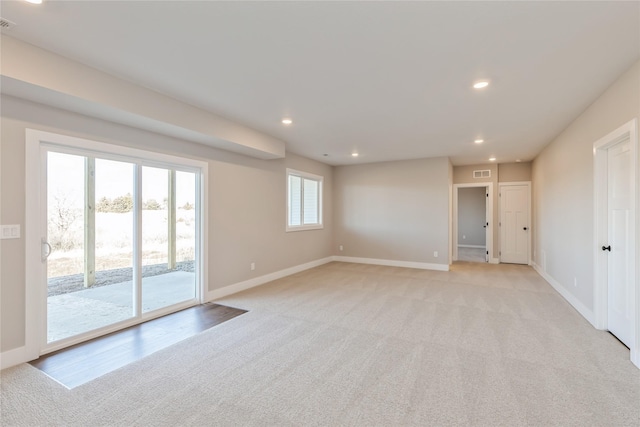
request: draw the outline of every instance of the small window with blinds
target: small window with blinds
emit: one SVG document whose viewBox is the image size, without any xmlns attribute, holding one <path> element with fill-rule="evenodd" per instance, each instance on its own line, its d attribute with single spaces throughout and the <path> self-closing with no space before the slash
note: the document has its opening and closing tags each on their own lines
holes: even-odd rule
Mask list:
<svg viewBox="0 0 640 427">
<path fill-rule="evenodd" d="M 287 169 L 287 224 L 286 231 L 297 231 L 323 228 L 322 219 L 322 191 L 323 177 L 291 169 Z"/>
</svg>

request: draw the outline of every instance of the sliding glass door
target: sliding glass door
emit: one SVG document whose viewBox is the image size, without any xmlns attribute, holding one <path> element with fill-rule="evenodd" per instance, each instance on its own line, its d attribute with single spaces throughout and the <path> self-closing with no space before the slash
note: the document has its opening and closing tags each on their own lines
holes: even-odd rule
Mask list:
<svg viewBox="0 0 640 427">
<path fill-rule="evenodd" d="M 195 251 L 195 177 L 193 173 L 176 171 L 170 169 L 151 167 L 142 167 L 142 309 L 144 313 L 195 298 L 195 278 L 194 271 Z"/>
<path fill-rule="evenodd" d="M 191 168 L 142 160 L 55 146 L 43 146 L 44 185 L 46 234 L 42 239 L 42 252 L 46 265 L 47 287 L 46 322 L 47 345 L 90 338 L 105 332 L 195 304 L 199 302 L 199 249 L 199 171 Z"/>
<path fill-rule="evenodd" d="M 47 262 L 47 342 L 52 342 L 81 334 L 129 319 L 134 316 L 132 278 L 133 266 L 132 257 L 133 247 L 131 211 L 121 212 L 104 211 L 94 204 L 95 198 L 115 200 L 125 200 L 133 191 L 133 164 L 96 159 L 91 157 L 48 151 L 47 156 L 47 238 L 50 252 Z"/>
</svg>

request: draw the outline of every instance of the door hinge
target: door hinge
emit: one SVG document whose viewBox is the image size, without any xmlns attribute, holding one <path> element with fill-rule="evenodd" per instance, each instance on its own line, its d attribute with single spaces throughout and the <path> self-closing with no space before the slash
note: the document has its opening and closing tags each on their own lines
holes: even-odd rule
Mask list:
<svg viewBox="0 0 640 427">
<path fill-rule="evenodd" d="M 499 226 L 501 227 L 501 222 L 499 222 Z"/>
<path fill-rule="evenodd" d="M 501 251 L 499 251 L 499 256 L 501 256 Z"/>
</svg>

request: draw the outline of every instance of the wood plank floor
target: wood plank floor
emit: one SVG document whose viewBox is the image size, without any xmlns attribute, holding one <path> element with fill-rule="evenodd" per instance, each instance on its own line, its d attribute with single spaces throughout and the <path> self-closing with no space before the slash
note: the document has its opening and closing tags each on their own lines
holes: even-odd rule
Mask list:
<svg viewBox="0 0 640 427">
<path fill-rule="evenodd" d="M 70 389 L 86 383 L 103 375 L 219 324 L 245 313 L 247 311 L 211 303 L 207 303 L 193 307 L 79 344 L 45 355 L 29 364 L 41 370 L 54 379 Z"/>
</svg>

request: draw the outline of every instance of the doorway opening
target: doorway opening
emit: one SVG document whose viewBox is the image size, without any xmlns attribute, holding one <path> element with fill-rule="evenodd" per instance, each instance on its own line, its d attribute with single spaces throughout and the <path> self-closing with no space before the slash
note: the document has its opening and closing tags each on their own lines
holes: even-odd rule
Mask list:
<svg viewBox="0 0 640 427">
<path fill-rule="evenodd" d="M 492 208 L 493 204 L 492 183 L 483 183 L 455 184 L 453 202 L 453 252 L 452 257 L 453 261 L 479 262 L 486 263 L 491 260 L 493 245 Z"/>
</svg>

